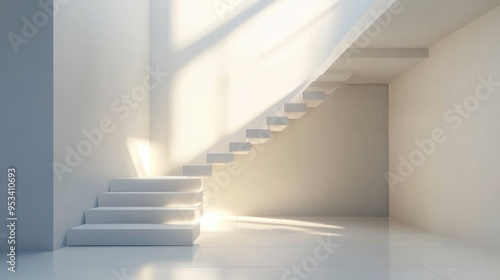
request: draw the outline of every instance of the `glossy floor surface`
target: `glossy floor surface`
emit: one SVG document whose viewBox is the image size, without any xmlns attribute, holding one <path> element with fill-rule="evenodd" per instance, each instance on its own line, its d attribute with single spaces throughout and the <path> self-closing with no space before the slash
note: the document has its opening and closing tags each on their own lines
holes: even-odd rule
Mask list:
<svg viewBox="0 0 500 280">
<path fill-rule="evenodd" d="M 6 272 L 6 257 L 4 253 L 0 256 L 1 265 L 0 279 L 10 279 L 43 280 L 47 279 L 74 280 L 233 280 L 327 279 L 350 280 L 437 280 L 441 279 L 464 280 L 500 280 L 500 253 L 477 247 L 412 226 L 385 218 L 307 217 L 266 218 L 260 217 L 206 217 L 202 221 L 202 233 L 194 246 L 184 247 L 66 247 L 53 252 L 31 252 L 19 253 L 16 273 Z"/>
</svg>

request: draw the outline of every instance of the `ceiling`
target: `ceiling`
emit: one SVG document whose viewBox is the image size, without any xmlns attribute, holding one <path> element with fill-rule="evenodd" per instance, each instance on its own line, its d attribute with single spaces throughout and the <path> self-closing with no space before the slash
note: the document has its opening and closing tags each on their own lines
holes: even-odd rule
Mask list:
<svg viewBox="0 0 500 280">
<path fill-rule="evenodd" d="M 364 50 L 349 50 L 330 67 L 328 71 L 347 71 L 353 74 L 345 83 L 349 84 L 387 84 L 395 79 L 427 58 L 427 49 L 439 41 L 491 10 L 500 5 L 500 0 L 400 0 L 401 12 L 397 14 L 391 14 L 391 20 L 374 36 L 362 36 L 353 46 L 363 46 Z M 387 19 L 389 12 L 387 12 L 378 20 Z M 414 52 L 404 52 L 407 48 L 412 48 Z M 366 38 L 370 38 L 367 45 Z M 390 55 L 391 51 L 395 55 Z"/>
<path fill-rule="evenodd" d="M 392 15 L 392 19 L 387 27 L 382 28 L 380 34 L 373 38 L 367 47 L 372 48 L 428 48 L 449 35 L 496 7 L 500 5 L 500 0 L 400 0 L 402 12 L 396 15 Z"/>
</svg>

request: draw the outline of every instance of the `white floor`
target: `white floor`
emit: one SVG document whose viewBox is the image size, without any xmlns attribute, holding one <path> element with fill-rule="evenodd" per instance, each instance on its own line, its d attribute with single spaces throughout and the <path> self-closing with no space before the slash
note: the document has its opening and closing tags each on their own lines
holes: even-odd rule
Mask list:
<svg viewBox="0 0 500 280">
<path fill-rule="evenodd" d="M 441 279 L 464 280 L 500 280 L 500 253 L 479 248 L 408 225 L 383 218 L 309 217 L 283 218 L 233 217 L 226 218 L 204 217 L 202 233 L 195 246 L 185 247 L 68 247 L 52 252 L 25 253 L 19 254 L 17 273 L 6 272 L 5 253 L 0 256 L 2 267 L 0 279 L 15 279 L 38 280 L 52 279 L 69 280 L 142 280 L 156 279 L 177 280 L 278 280 L 282 279 L 297 280 L 301 279 L 376 280 L 436 280 Z"/>
</svg>

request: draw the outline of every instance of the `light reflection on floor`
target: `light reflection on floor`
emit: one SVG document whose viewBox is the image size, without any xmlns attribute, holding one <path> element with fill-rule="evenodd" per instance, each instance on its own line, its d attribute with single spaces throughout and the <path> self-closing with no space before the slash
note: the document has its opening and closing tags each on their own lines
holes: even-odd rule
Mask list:
<svg viewBox="0 0 500 280">
<path fill-rule="evenodd" d="M 117 280 L 148 280 L 157 279 L 180 280 L 267 280 L 292 279 L 407 280 L 459 279 L 500 280 L 500 253 L 480 248 L 406 224 L 379 217 L 228 217 L 207 215 L 202 221 L 202 233 L 194 246 L 162 247 L 68 247 L 52 252 L 19 253 L 17 273 L 6 272 L 5 253 L 0 258 L 3 268 L 0 272 L 0 279 Z"/>
</svg>

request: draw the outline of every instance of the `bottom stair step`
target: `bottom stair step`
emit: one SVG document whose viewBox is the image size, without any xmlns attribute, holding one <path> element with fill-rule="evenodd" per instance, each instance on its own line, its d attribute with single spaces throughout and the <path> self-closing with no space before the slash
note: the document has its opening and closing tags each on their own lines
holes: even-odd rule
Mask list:
<svg viewBox="0 0 500 280">
<path fill-rule="evenodd" d="M 145 223 L 154 224 L 181 223 L 192 223 L 202 216 L 202 207 L 200 206 L 196 207 L 191 207 L 100 207 L 89 209 L 85 211 L 85 222 L 88 224 L 147 224 Z"/>
<path fill-rule="evenodd" d="M 187 224 L 86 224 L 70 229 L 67 233 L 67 242 L 68 246 L 126 246 L 130 245 L 141 246 L 158 246 L 181 245 L 192 245 L 200 234 L 200 222 L 194 222 Z"/>
</svg>

